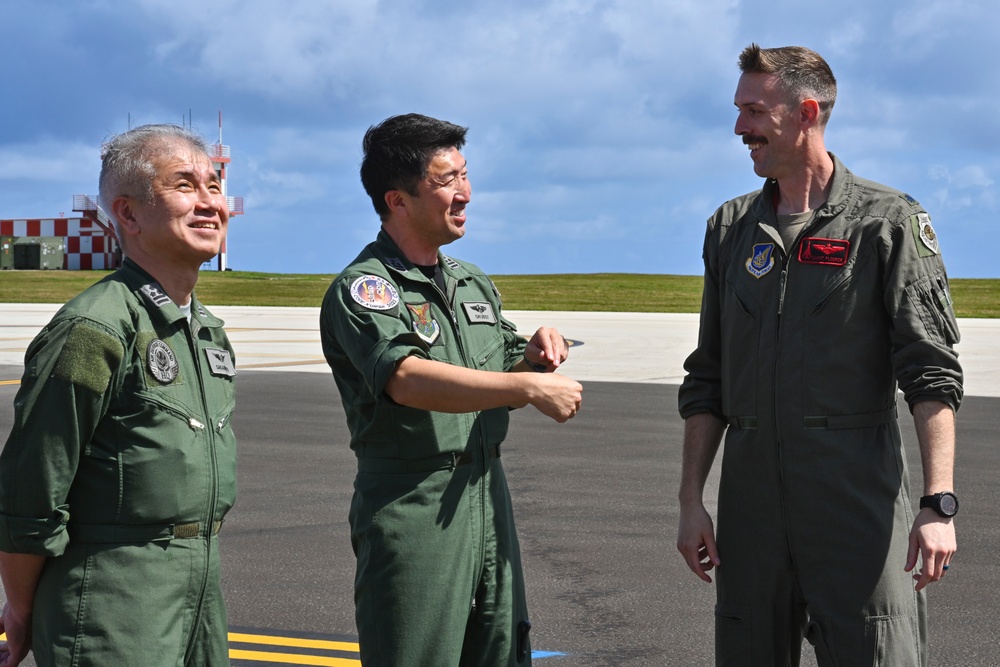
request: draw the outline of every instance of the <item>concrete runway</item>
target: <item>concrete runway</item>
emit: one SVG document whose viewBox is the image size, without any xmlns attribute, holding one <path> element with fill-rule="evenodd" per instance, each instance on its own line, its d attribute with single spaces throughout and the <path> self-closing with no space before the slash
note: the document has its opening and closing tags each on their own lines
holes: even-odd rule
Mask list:
<svg viewBox="0 0 1000 667">
<path fill-rule="evenodd" d="M 514 499 L 533 621 L 532 640 L 538 665 L 712 666 L 714 590 L 688 571 L 673 546 L 677 520 L 675 496 L 680 472 L 681 421 L 676 413 L 676 386 L 681 377 L 680 362 L 695 344 L 697 318 L 690 315 L 510 312 L 509 316 L 527 333 L 542 323 L 554 324 L 569 338 L 579 342 L 563 372 L 585 383 L 584 408 L 576 419 L 560 426 L 531 409 L 515 411 L 503 458 Z M 320 648 L 257 648 L 234 640 L 234 664 L 356 664 L 349 648 L 335 642 L 354 639 L 352 591 L 354 561 L 348 542 L 347 516 L 355 467 L 339 398 L 319 350 L 316 309 L 216 308 L 233 340 L 241 373 L 235 428 L 240 440 L 239 501 L 221 534 L 225 565 L 224 583 L 235 640 L 255 636 L 325 639 Z M 1000 624 L 997 620 L 1000 568 L 995 555 L 1000 539 L 1000 466 L 995 448 L 1000 439 L 1000 357 L 990 346 L 1000 339 L 1000 321 L 962 320 L 962 359 L 968 370 L 967 398 L 959 415 L 959 449 L 956 476 L 963 509 L 957 521 L 960 548 L 947 579 L 930 587 L 932 665 L 982 667 L 1000 664 Z M 24 347 L 55 309 L 51 306 L 0 306 L 0 437 L 10 429 L 14 393 Z M 901 420 L 915 482 L 920 469 L 911 423 Z M 281 663 L 277 651 L 295 652 L 300 656 Z M 717 469 L 705 497 L 716 496 Z M 803 665 L 816 665 L 807 646 Z M 328 656 L 310 663 L 301 654 Z"/>
</svg>

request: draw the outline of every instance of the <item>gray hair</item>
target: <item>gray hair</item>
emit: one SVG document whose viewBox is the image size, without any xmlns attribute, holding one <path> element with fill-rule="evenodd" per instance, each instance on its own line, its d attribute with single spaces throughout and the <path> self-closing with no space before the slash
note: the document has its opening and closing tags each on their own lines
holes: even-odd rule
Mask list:
<svg viewBox="0 0 1000 667">
<path fill-rule="evenodd" d="M 111 206 L 115 199 L 124 195 L 139 198 L 148 204 L 154 201 L 153 182 L 157 174 L 155 162 L 158 158 L 171 152 L 177 144 L 188 145 L 192 150 L 209 155 L 208 147 L 204 139 L 185 128 L 170 124 L 152 124 L 140 126 L 113 137 L 101 146 L 102 167 L 99 180 L 99 203 L 114 221 L 115 229 L 120 241 L 122 237 L 117 219 L 111 212 Z"/>
</svg>

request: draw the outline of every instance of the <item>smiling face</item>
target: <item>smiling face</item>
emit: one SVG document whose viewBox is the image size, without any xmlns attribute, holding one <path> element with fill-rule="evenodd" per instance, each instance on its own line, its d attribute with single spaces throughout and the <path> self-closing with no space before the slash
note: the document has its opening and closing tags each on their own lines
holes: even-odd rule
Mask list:
<svg viewBox="0 0 1000 667">
<path fill-rule="evenodd" d="M 800 168 L 800 149 L 803 139 L 797 106 L 791 103 L 787 94 L 779 88 L 777 74 L 745 73 L 740 78 L 734 100 L 739 113 L 734 130 L 750 149 L 755 173 L 766 178 L 782 179 Z"/>
<path fill-rule="evenodd" d="M 453 147 L 436 152 L 428 164 L 426 177 L 417 183 L 417 192 L 415 196 L 402 191 L 396 191 L 402 198 L 407 212 L 408 222 L 413 232 L 426 244 L 437 248 L 457 240 L 465 234 L 466 206 L 471 200 L 471 188 L 465 159 L 457 148 Z"/>
<path fill-rule="evenodd" d="M 197 267 L 220 252 L 227 230 L 229 212 L 220 181 L 208 156 L 183 142 L 173 142 L 152 159 L 156 172 L 151 184 L 152 201 L 136 196 L 121 196 L 115 207 L 125 213 L 126 220 L 120 220 L 125 229 L 127 255 L 137 258 L 152 258 L 156 264 L 177 267 Z"/>
</svg>

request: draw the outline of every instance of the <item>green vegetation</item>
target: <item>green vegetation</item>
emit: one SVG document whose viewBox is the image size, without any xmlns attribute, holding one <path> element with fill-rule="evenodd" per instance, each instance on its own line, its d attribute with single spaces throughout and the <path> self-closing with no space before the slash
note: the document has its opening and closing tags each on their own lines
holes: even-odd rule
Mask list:
<svg viewBox="0 0 1000 667">
<path fill-rule="evenodd" d="M 697 312 L 700 304 L 702 279 L 698 276 L 647 274 L 494 275 L 495 282 L 502 295 L 505 308 L 512 310 L 544 310 L 642 312 Z M 198 296 L 206 303 L 216 305 L 319 306 L 333 276 L 329 274 L 275 274 L 237 271 L 229 272 L 204 271 L 199 281 Z M 106 275 L 106 271 L 2 271 L 0 275 L 0 303 L 62 303 Z M 951 286 L 956 312 L 959 317 L 1000 318 L 1000 279 L 952 279 Z"/>
</svg>

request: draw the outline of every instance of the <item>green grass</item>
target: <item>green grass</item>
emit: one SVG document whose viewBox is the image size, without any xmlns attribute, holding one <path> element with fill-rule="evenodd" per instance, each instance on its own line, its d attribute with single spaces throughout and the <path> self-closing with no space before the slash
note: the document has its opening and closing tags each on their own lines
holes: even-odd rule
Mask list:
<svg viewBox="0 0 1000 667">
<path fill-rule="evenodd" d="M 503 297 L 505 308 L 512 310 L 541 310 L 698 313 L 702 281 L 700 276 L 644 274 L 544 274 L 540 275 L 501 275 L 492 277 Z M 213 305 L 319 306 L 327 288 L 334 276 L 330 274 L 275 274 L 237 271 L 229 272 L 206 271 L 201 274 L 197 290 L 200 300 Z M 106 271 L 2 271 L 0 275 L 0 303 L 62 303 L 106 275 Z M 952 279 L 951 284 L 956 313 L 960 317 L 1000 318 L 1000 279 Z"/>
</svg>

